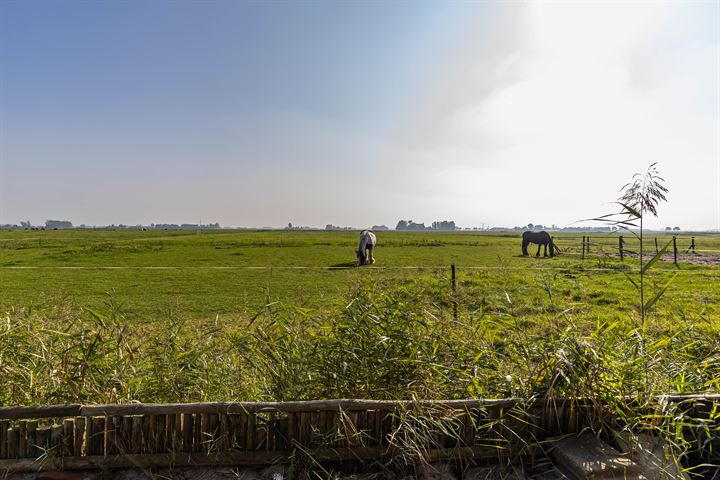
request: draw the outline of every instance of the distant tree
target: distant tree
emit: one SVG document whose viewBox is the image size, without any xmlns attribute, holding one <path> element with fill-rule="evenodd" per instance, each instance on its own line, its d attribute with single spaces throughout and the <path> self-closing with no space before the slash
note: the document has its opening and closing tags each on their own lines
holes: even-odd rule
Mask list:
<svg viewBox="0 0 720 480">
<path fill-rule="evenodd" d="M 534 227 L 535 226 L 531 223 L 528 223 L 526 228 L 530 230 L 532 230 Z"/>
<path fill-rule="evenodd" d="M 665 226 L 665 231 L 670 231 L 673 229 L 669 226 L 667 226 L 666 228 Z"/>
<path fill-rule="evenodd" d="M 673 231 L 679 231 L 681 230 L 679 226 L 675 226 L 673 229 Z"/>
<path fill-rule="evenodd" d="M 390 229 L 385 225 L 373 225 L 371 228 L 372 230 L 377 231 L 386 231 Z"/>
<path fill-rule="evenodd" d="M 395 230 L 406 230 L 408 226 L 408 222 L 404 220 L 400 220 L 396 226 Z"/>
<path fill-rule="evenodd" d="M 452 231 L 456 230 L 456 226 L 454 221 L 436 221 L 432 223 L 431 229 L 435 230 Z"/>
<path fill-rule="evenodd" d="M 70 221 L 62 220 L 46 220 L 45 225 L 45 229 L 69 229 L 74 227 Z"/>
</svg>

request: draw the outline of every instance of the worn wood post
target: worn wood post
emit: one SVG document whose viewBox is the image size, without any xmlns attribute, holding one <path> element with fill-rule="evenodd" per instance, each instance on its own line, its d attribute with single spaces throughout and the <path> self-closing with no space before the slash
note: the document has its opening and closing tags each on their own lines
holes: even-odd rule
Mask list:
<svg viewBox="0 0 720 480">
<path fill-rule="evenodd" d="M 676 243 L 677 237 L 675 236 L 673 236 L 673 240 L 674 258 L 674 262 L 676 266 L 677 264 L 677 241 Z"/>
<path fill-rule="evenodd" d="M 456 279 L 456 267 L 453 263 L 451 266 L 451 287 L 452 291 L 453 313 L 453 319 L 457 322 L 457 302 Z"/>
<path fill-rule="evenodd" d="M 618 238 L 618 244 L 620 260 L 623 261 L 624 261 L 624 242 L 623 237 L 621 234 Z"/>
<path fill-rule="evenodd" d="M 584 261 L 585 255 L 585 236 L 582 236 L 582 250 L 581 259 L 583 259 Z"/>
<path fill-rule="evenodd" d="M 656 254 L 659 252 L 658 245 L 657 237 L 655 237 L 654 240 L 656 252 Z"/>
<path fill-rule="evenodd" d="M 687 251 L 688 254 L 691 250 L 694 253 L 696 253 L 695 236 L 691 237 L 691 244 Z"/>
<path fill-rule="evenodd" d="M 589 253 L 590 253 L 590 235 L 586 236 L 586 252 Z"/>
</svg>

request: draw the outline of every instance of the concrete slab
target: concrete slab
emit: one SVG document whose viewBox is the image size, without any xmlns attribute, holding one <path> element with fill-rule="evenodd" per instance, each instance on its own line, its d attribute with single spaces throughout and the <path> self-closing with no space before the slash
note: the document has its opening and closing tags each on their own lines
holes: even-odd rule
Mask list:
<svg viewBox="0 0 720 480">
<path fill-rule="evenodd" d="M 645 434 L 636 435 L 629 432 L 623 432 L 617 436 L 620 445 L 624 453 L 628 454 L 630 458 L 641 466 L 646 475 L 654 479 L 661 480 L 690 480 L 690 476 L 686 473 L 682 471 L 682 466 L 676 463 L 667 445 L 660 437 L 656 437 Z"/>
<path fill-rule="evenodd" d="M 645 475 L 639 465 L 590 433 L 585 433 L 578 436 L 572 436 L 564 437 L 553 442 L 552 454 L 557 464 L 572 478 L 579 480 L 656 480 Z"/>
</svg>

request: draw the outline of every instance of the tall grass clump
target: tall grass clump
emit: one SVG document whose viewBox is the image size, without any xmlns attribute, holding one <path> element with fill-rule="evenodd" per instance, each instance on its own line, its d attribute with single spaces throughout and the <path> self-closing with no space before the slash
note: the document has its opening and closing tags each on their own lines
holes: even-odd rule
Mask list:
<svg viewBox="0 0 720 480">
<path fill-rule="evenodd" d="M 447 394 L 458 367 L 453 342 L 458 329 L 451 330 L 446 317 L 437 315 L 438 306 L 407 287 L 389 288 L 373 288 L 365 285 L 353 292 L 345 307 L 322 317 L 303 308 L 282 314 L 276 312 L 255 321 L 251 335 L 241 334 L 235 340 L 235 346 L 259 378 L 263 378 L 262 389 L 258 394 L 267 399 L 288 400 L 347 397 L 385 399 L 408 398 L 413 395 L 439 398 Z"/>
<path fill-rule="evenodd" d="M 131 323 L 123 316 L 121 309 L 110 301 L 102 311 L 74 305 L 70 302 L 61 300 L 46 308 L 10 309 L 0 316 L 0 372 L 4 381 L 0 385 L 0 405 L 32 405 L 74 403 L 120 403 L 132 401 L 167 402 L 210 400 L 219 396 L 246 395 L 243 384 L 226 382 L 227 377 L 238 376 L 228 371 L 237 365 L 227 360 L 226 338 L 215 325 L 188 325 L 169 314 L 160 326 Z"/>
<path fill-rule="evenodd" d="M 1 405 L 81 403 L 294 400 L 338 398 L 415 399 L 500 398 L 587 399 L 595 405 L 597 431 L 612 439 L 616 432 L 651 432 L 665 439 L 678 459 L 699 454 L 694 450 L 700 438 L 706 457 L 718 448 L 718 412 L 700 416 L 662 399 L 673 393 L 720 393 L 720 332 L 714 319 L 670 312 L 665 322 L 654 322 L 641 329 L 633 319 L 604 320 L 584 311 L 578 314 L 553 308 L 538 312 L 533 323 L 513 314 L 520 300 L 508 301 L 509 309 L 489 307 L 480 315 L 460 309 L 456 320 L 443 295 L 424 291 L 422 286 L 367 283 L 347 291 L 342 307 L 320 310 L 299 306 L 283 309 L 272 303 L 250 317 L 223 323 L 218 318 L 188 323 L 169 312 L 152 324 L 128 322 L 121 309 L 110 301 L 104 309 L 87 309 L 65 301 L 43 309 L 9 309 L 0 315 L 0 401 Z M 425 444 L 398 437 L 399 442 L 413 452 L 430 448 Z"/>
</svg>

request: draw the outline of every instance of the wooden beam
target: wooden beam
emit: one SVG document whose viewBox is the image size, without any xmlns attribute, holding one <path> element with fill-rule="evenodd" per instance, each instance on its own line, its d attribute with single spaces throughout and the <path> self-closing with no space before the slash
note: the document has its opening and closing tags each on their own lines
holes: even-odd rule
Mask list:
<svg viewBox="0 0 720 480">
<path fill-rule="evenodd" d="M 22 472 L 64 470 L 129 468 L 186 467 L 215 466 L 245 466 L 290 463 L 293 456 L 293 451 L 244 451 L 242 452 L 225 452 L 209 454 L 201 453 L 151 454 L 138 454 L 103 456 L 97 455 L 78 457 L 53 457 L 42 459 L 18 459 L 0 460 L 0 471 Z M 318 462 L 342 462 L 384 458 L 399 454 L 398 450 L 388 447 L 356 447 L 354 448 L 309 450 L 305 452 Z M 427 461 L 436 461 L 455 458 L 497 459 L 498 455 L 511 453 L 491 446 L 434 449 L 425 452 Z"/>
<path fill-rule="evenodd" d="M 42 418 L 65 417 L 72 417 L 80 415 L 81 404 L 72 404 L 70 405 L 34 406 L 12 406 L 0 407 L 0 419 L 21 419 Z"/>
<path fill-rule="evenodd" d="M 524 405 L 529 406 L 542 405 L 547 401 L 542 398 L 527 399 L 515 398 L 499 399 L 426 400 L 379 400 L 343 399 L 282 402 L 222 402 L 146 404 L 141 403 L 98 405 L 73 405 L 0 407 L 0 419 L 22 419 L 76 417 L 97 417 L 131 415 L 212 414 L 251 413 L 270 410 L 285 412 L 299 412 L 351 410 L 392 410 L 396 408 L 423 407 L 441 407 L 453 409 L 505 409 Z M 657 398 L 675 402 L 694 400 L 713 402 L 720 401 L 720 394 L 697 394 L 693 395 L 665 395 Z M 572 404 L 595 404 L 589 399 L 580 398 L 576 399 L 552 399 L 556 405 Z"/>
</svg>

